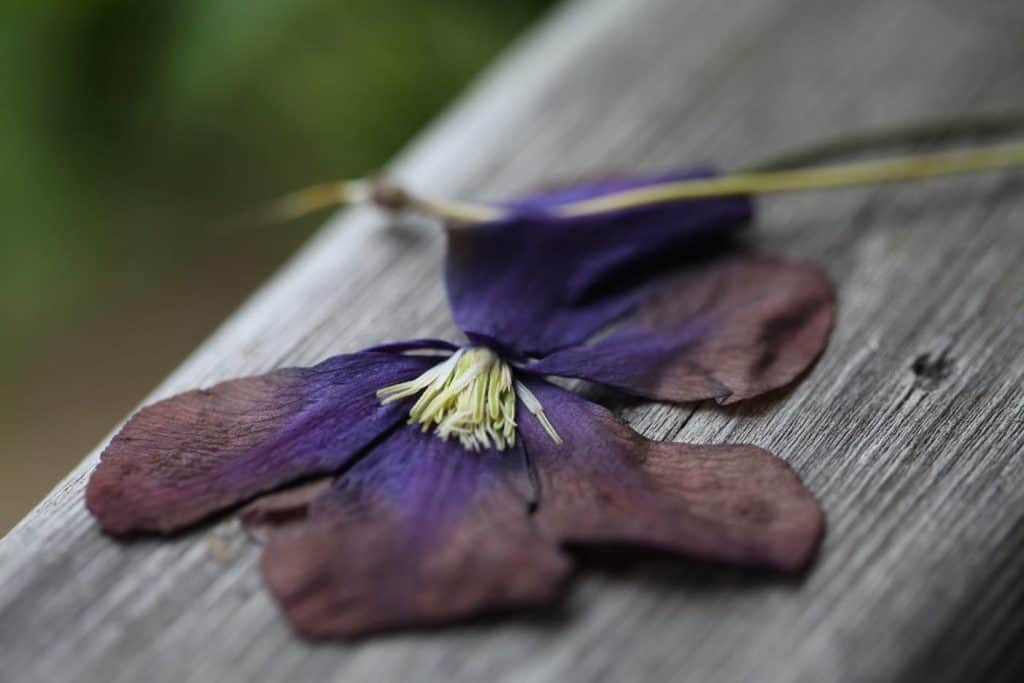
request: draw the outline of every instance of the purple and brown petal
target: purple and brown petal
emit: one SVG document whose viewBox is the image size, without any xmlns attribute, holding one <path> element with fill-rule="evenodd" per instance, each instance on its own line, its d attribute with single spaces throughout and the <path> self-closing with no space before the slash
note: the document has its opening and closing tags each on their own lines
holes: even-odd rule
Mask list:
<svg viewBox="0 0 1024 683">
<path fill-rule="evenodd" d="M 683 402 L 713 398 L 725 404 L 756 396 L 789 384 L 810 367 L 825 348 L 835 317 L 835 292 L 826 275 L 816 266 L 767 258 L 728 257 L 691 270 L 663 284 L 605 339 L 556 352 L 526 367 L 534 373 L 587 379 L 646 398 Z"/>
<path fill-rule="evenodd" d="M 812 560 L 824 532 L 824 515 L 819 503 L 785 462 L 762 448 L 744 444 L 698 445 L 650 441 L 632 430 L 603 407 L 541 380 L 526 380 L 565 442 L 556 446 L 534 420 L 522 419 L 519 432 L 539 475 L 541 493 L 535 516 L 537 524 L 548 536 L 568 544 L 617 543 L 641 545 L 707 559 L 795 572 L 805 569 Z"/>
<path fill-rule="evenodd" d="M 300 479 L 335 471 L 406 417 L 402 405 L 381 406 L 374 393 L 379 387 L 413 378 L 432 364 L 433 360 L 385 353 L 362 353 L 333 357 L 312 368 L 291 368 L 229 382 L 175 396 L 140 409 L 106 447 L 88 485 L 85 503 L 107 532 L 173 531 L 254 496 Z"/>
<path fill-rule="evenodd" d="M 493 222 L 449 228 L 446 278 L 449 301 L 455 323 L 472 339 L 521 354 L 541 355 L 579 343 L 632 309 L 644 297 L 657 276 L 667 268 L 677 268 L 719 248 L 751 219 L 751 202 L 744 197 L 667 202 L 572 218 L 558 217 L 546 212 L 562 204 L 671 180 L 695 179 L 713 174 L 705 168 L 657 176 L 627 178 L 582 185 L 525 199 L 509 206 L 509 217 Z"/>
<path fill-rule="evenodd" d="M 521 456 L 514 452 L 472 452 L 411 427 L 402 427 L 310 502 L 307 522 L 270 533 L 262 564 L 265 580 L 296 630 L 309 638 L 352 637 L 391 628 L 450 621 L 484 612 L 541 604 L 554 600 L 571 567 L 569 557 L 542 535 L 528 511 L 531 492 Z"/>
</svg>

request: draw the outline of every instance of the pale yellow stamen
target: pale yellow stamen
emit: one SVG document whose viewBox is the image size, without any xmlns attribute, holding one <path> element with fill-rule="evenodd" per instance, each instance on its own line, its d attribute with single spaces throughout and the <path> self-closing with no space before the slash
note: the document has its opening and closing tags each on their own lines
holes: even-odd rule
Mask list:
<svg viewBox="0 0 1024 683">
<path fill-rule="evenodd" d="M 556 443 L 562 442 L 535 395 L 522 383 L 513 379 L 511 368 L 495 353 L 483 346 L 460 350 L 412 380 L 380 389 L 377 394 L 383 405 L 420 394 L 410 410 L 409 424 L 420 424 L 423 431 L 433 430 L 443 440 L 455 436 L 465 448 L 474 451 L 490 448 L 502 451 L 514 446 L 516 441 L 516 402 L 518 397 Z"/>
<path fill-rule="evenodd" d="M 516 380 L 515 385 L 522 401 L 527 408 L 538 420 L 548 434 L 556 444 L 562 444 L 562 439 L 548 419 L 540 402 L 535 395 L 527 386 Z"/>
</svg>

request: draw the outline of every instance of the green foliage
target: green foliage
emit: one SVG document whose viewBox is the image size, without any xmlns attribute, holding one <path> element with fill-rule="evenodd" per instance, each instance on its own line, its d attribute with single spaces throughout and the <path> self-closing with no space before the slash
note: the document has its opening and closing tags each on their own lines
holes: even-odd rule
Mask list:
<svg viewBox="0 0 1024 683">
<path fill-rule="evenodd" d="M 129 291 L 135 294 L 178 273 L 182 264 L 236 248 L 266 270 L 300 240 L 310 227 L 244 236 L 246 247 L 219 242 L 210 227 L 214 219 L 295 187 L 326 179 L 361 174 L 380 166 L 551 0 L 487 3 L 476 0 L 212 0 L 37 0 L 11 3 L 0 10 L 0 86 L 5 94 L 0 113 L 0 217 L 0 314 L 6 322 L 4 342 L 28 349 L 26 341 L 61 329 Z M 252 268 L 241 267 L 242 276 L 254 277 Z"/>
</svg>

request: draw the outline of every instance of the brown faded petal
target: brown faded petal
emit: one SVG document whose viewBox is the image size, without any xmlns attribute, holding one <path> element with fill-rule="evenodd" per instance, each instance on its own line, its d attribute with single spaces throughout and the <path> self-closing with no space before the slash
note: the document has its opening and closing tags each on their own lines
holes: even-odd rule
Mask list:
<svg viewBox="0 0 1024 683">
<path fill-rule="evenodd" d="M 397 430 L 313 501 L 306 524 L 270 533 L 262 563 L 265 580 L 298 633 L 311 638 L 348 638 L 386 629 L 449 621 L 489 611 L 534 605 L 553 601 L 572 564 L 556 545 L 540 535 L 529 513 L 530 489 L 519 453 L 474 453 L 408 426 Z"/>
<path fill-rule="evenodd" d="M 571 544 L 617 543 L 636 544 L 729 563 L 762 566 L 790 572 L 800 571 L 810 563 L 825 529 L 822 508 L 787 464 L 767 451 L 751 445 L 698 445 L 653 442 L 635 433 L 605 409 L 541 380 L 528 382 L 564 442 L 556 445 L 535 419 L 525 414 L 520 421 L 520 433 L 539 474 L 541 495 L 536 522 L 549 536 Z"/>
<path fill-rule="evenodd" d="M 720 260 L 666 283 L 610 336 L 594 344 L 578 346 L 553 353 L 527 368 L 534 373 L 587 379 L 648 398 L 683 402 L 713 398 L 725 405 L 787 385 L 805 371 L 824 350 L 835 318 L 835 293 L 826 275 L 813 265 L 763 258 L 736 257 Z"/>
<path fill-rule="evenodd" d="M 107 532 L 172 531 L 259 494 L 298 480 L 335 471 L 402 420 L 408 407 L 396 403 L 383 408 L 374 393 L 378 388 L 414 378 L 434 362 L 428 359 L 367 352 L 333 357 L 312 368 L 291 368 L 222 383 L 208 389 L 186 392 L 138 410 L 106 447 L 88 485 L 85 503 Z"/>
</svg>

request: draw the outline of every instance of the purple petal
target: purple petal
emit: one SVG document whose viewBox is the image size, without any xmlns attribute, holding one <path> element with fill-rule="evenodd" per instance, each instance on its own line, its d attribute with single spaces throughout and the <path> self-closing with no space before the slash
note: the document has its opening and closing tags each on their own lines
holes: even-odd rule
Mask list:
<svg viewBox="0 0 1024 683">
<path fill-rule="evenodd" d="M 769 259 L 733 258 L 718 261 L 666 284 L 614 333 L 598 343 L 564 349 L 526 367 L 534 373 L 587 379 L 652 399 L 689 401 L 713 398 L 722 403 L 730 403 L 770 391 L 792 382 L 814 362 L 827 343 L 835 315 L 835 293 L 826 275 L 815 266 Z"/>
<path fill-rule="evenodd" d="M 539 424 L 526 414 L 520 421 L 520 432 L 539 475 L 541 496 L 535 517 L 538 525 L 550 536 L 571 544 L 616 543 L 637 544 L 730 563 L 769 567 L 794 572 L 805 568 L 813 557 L 824 530 L 824 515 L 817 501 L 785 462 L 759 447 L 735 444 L 706 446 L 654 442 L 641 437 L 605 409 L 542 380 L 526 380 L 564 442 L 557 446 Z"/>
<path fill-rule="evenodd" d="M 473 453 L 409 426 L 397 430 L 312 502 L 307 524 L 272 533 L 264 554 L 263 571 L 267 583 L 297 631 L 308 637 L 351 637 L 389 628 L 452 620 L 486 611 L 544 603 L 553 599 L 571 567 L 568 557 L 539 534 L 529 513 L 530 489 L 521 454 L 514 452 Z"/>
<path fill-rule="evenodd" d="M 570 200 L 598 196 L 614 191 L 639 187 L 668 179 L 676 180 L 709 176 L 705 168 L 656 177 L 628 178 L 586 185 L 513 203 L 513 215 L 497 222 L 450 228 L 446 276 L 449 299 L 455 322 L 473 339 L 496 342 L 499 347 L 537 356 L 578 343 L 628 311 L 643 296 L 652 278 L 667 266 L 677 267 L 720 244 L 749 220 L 753 208 L 746 198 L 677 201 L 575 218 L 554 218 L 541 210 Z"/>
<path fill-rule="evenodd" d="M 107 446 L 88 484 L 86 504 L 107 532 L 155 531 L 168 532 L 197 521 L 221 509 L 300 478 L 336 471 L 356 454 L 403 419 L 408 407 L 397 403 L 382 408 L 374 392 L 384 386 L 414 378 L 436 361 L 377 352 L 335 356 L 312 368 L 287 368 L 263 375 L 221 383 L 209 389 L 191 391 L 150 405 L 137 412 Z"/>
</svg>

